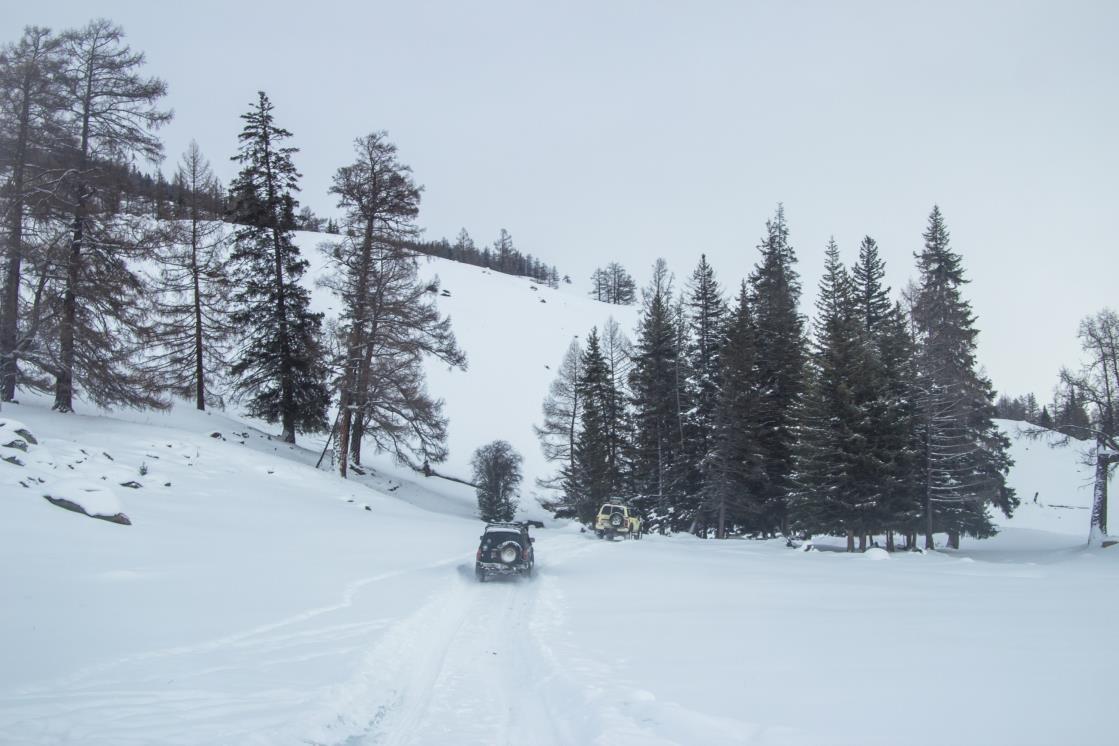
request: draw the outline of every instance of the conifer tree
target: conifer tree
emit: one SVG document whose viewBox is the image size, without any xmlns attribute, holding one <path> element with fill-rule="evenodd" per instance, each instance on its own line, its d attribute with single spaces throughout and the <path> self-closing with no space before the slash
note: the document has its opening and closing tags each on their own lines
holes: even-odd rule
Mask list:
<svg viewBox="0 0 1119 746">
<path fill-rule="evenodd" d="M 465 368 L 466 359 L 457 344 L 448 318 L 440 316 L 434 302 L 439 283 L 420 281 L 414 255 L 403 248 L 404 240 L 418 233 L 415 224 L 422 188 L 414 184 L 409 167 L 399 162 L 396 148 L 382 131 L 355 140 L 355 162 L 338 170 L 331 191 L 339 197 L 346 239 L 326 247 L 334 271 L 325 283 L 343 300 L 339 390 L 340 403 L 338 437 L 340 474 L 345 477 L 350 457 L 359 465 L 363 437 L 369 437 L 378 449 L 390 452 L 398 462 L 420 469 L 420 464 L 445 461 L 446 418 L 442 415 L 442 402 L 427 394 L 422 361 L 431 356 L 453 367 Z"/>
<path fill-rule="evenodd" d="M 610 371 L 601 349 L 597 328 L 593 328 L 589 334 L 580 365 L 581 371 L 578 388 L 582 404 L 579 435 L 575 442 L 574 459 L 574 470 L 577 495 L 576 512 L 579 520 L 585 522 L 592 520 L 599 505 L 606 499 L 614 495 L 617 478 L 611 459 L 609 416 L 612 397 Z"/>
<path fill-rule="evenodd" d="M 228 342 L 232 333 L 228 312 L 229 285 L 227 281 L 227 244 L 224 224 L 204 213 L 204 195 L 215 188 L 217 181 L 196 142 L 192 141 L 181 161 L 176 177 L 186 213 L 170 229 L 166 244 L 157 256 L 161 265 L 156 287 L 157 320 L 152 331 L 153 353 L 150 361 L 163 386 L 184 397 L 193 396 L 196 408 L 204 411 L 208 402 L 222 401 L 214 390 L 214 384 L 223 378 L 229 367 Z"/>
<path fill-rule="evenodd" d="M 697 482 L 692 490 L 702 493 L 704 464 L 711 455 L 716 412 L 718 404 L 720 357 L 723 338 L 723 325 L 726 314 L 726 306 L 712 268 L 702 254 L 700 261 L 693 273 L 687 289 L 688 293 L 685 303 L 687 324 L 690 331 L 685 352 L 688 377 L 686 384 L 688 394 L 686 459 L 692 464 Z"/>
<path fill-rule="evenodd" d="M 63 150 L 66 146 L 62 115 L 65 104 L 62 74 L 61 38 L 42 27 L 26 27 L 19 41 L 4 46 L 0 53 L 0 131 L 5 141 L 0 149 L 0 180 L 5 184 L 0 196 L 0 211 L 4 216 L 4 283 L 0 300 L 0 400 L 11 401 L 15 395 L 20 347 L 20 288 L 26 245 L 25 229 L 33 195 L 53 192 L 58 185 L 62 169 L 51 170 L 50 153 Z M 38 199 L 41 213 L 44 200 Z"/>
<path fill-rule="evenodd" d="M 783 208 L 780 204 L 773 219 L 767 222 L 767 232 L 759 247 L 761 258 L 750 277 L 754 320 L 756 331 L 759 389 L 759 420 L 762 424 L 758 434 L 760 450 L 764 455 L 766 486 L 761 496 L 767 506 L 760 517 L 765 532 L 786 530 L 785 502 L 793 487 L 791 478 L 794 467 L 794 449 L 797 438 L 797 418 L 804 386 L 804 345 L 803 320 L 799 313 L 800 281 L 794 267 L 796 260 L 795 252 L 788 242 L 788 233 Z"/>
<path fill-rule="evenodd" d="M 539 486 L 562 491 L 562 497 L 549 508 L 557 512 L 557 517 L 567 517 L 575 514 L 577 495 L 574 459 L 576 441 L 578 436 L 581 412 L 581 397 L 580 388 L 582 349 L 578 339 L 572 339 L 543 405 L 543 424 L 534 428 L 546 460 L 559 463 L 559 470 L 553 478 L 541 480 Z"/>
<path fill-rule="evenodd" d="M 763 524 L 765 504 L 763 491 L 765 486 L 764 457 L 760 450 L 757 435 L 762 423 L 758 420 L 758 366 L 756 344 L 749 289 L 743 281 L 736 302 L 725 324 L 725 335 L 721 344 L 718 397 L 715 411 L 711 455 L 703 464 L 703 497 L 705 513 L 717 525 L 717 537 L 725 538 L 730 529 L 752 529 Z"/>
<path fill-rule="evenodd" d="M 603 356 L 608 370 L 608 383 L 606 407 L 606 426 L 608 441 L 610 470 L 613 476 L 613 488 L 617 496 L 627 496 L 631 494 L 632 424 L 629 408 L 628 380 L 632 365 L 632 345 L 617 322 L 612 317 L 607 320 L 602 337 Z"/>
<path fill-rule="evenodd" d="M 589 294 L 597 301 L 619 305 L 631 305 L 636 303 L 636 286 L 633 279 L 620 263 L 612 262 L 605 267 L 596 269 L 592 275 L 592 289 Z"/>
<path fill-rule="evenodd" d="M 161 79 L 141 77 L 144 56 L 123 44 L 124 30 L 101 18 L 63 36 L 64 67 L 61 73 L 65 88 L 68 136 L 76 145 L 68 157 L 67 198 L 70 208 L 72 233 L 67 254 L 58 317 L 57 346 L 50 355 L 56 382 L 54 410 L 71 413 L 76 385 L 81 387 L 94 402 L 105 405 L 162 406 L 152 381 L 140 371 L 137 358 L 148 319 L 145 301 L 147 288 L 130 261 L 149 255 L 154 240 L 143 221 L 118 214 L 105 189 L 110 165 L 120 166 L 139 156 L 155 162 L 162 156 L 162 145 L 153 131 L 171 120 L 171 113 L 157 108 L 157 102 L 166 94 L 166 85 Z"/>
<path fill-rule="evenodd" d="M 848 551 L 854 551 L 854 538 L 865 534 L 870 527 L 880 493 L 873 479 L 873 454 L 868 447 L 867 434 L 863 428 L 868 380 L 867 336 L 854 303 L 854 285 L 839 256 L 834 238 L 827 244 L 825 270 L 819 286 L 815 334 L 802 415 L 798 470 L 798 480 L 802 488 L 789 499 L 790 526 L 808 533 L 846 535 Z"/>
<path fill-rule="evenodd" d="M 993 504 L 1009 516 L 1018 502 L 1004 480 L 1011 463 L 1008 455 L 1009 441 L 992 423 L 994 394 L 990 382 L 977 371 L 975 318 L 960 291 L 965 281 L 961 258 L 949 245 L 949 234 L 939 208 L 934 206 L 925 235 L 924 249 L 917 255 L 920 280 L 913 308 L 913 321 L 916 329 L 919 424 L 924 452 L 921 484 L 924 500 L 925 547 L 933 548 L 933 531 L 948 532 L 950 547 L 958 547 L 961 533 L 984 538 L 996 531 L 987 516 L 987 504 Z"/>
<path fill-rule="evenodd" d="M 299 282 L 308 265 L 293 240 L 295 200 L 299 176 L 290 156 L 298 150 L 283 144 L 292 134 L 274 123 L 273 105 L 262 90 L 248 112 L 241 116 L 245 123 L 239 136 L 240 152 L 232 159 L 241 164 L 241 170 L 229 189 L 233 206 L 229 218 L 237 225 L 232 260 L 237 288 L 232 298 L 236 307 L 230 319 L 244 332 L 232 371 L 239 391 L 249 396 L 249 412 L 270 422 L 281 422 L 283 441 L 294 444 L 296 432 L 325 430 L 329 399 L 321 337 L 322 315 L 309 311 L 310 294 Z"/>
<path fill-rule="evenodd" d="M 672 305 L 672 281 L 664 260 L 660 258 L 655 265 L 650 286 L 644 291 L 644 308 L 638 328 L 630 377 L 634 424 L 633 480 L 638 506 L 650 517 L 650 529 L 663 531 L 676 528 L 680 522 L 674 515 L 683 491 L 680 469 L 682 462 L 678 410 L 677 366 L 681 357 L 677 348 L 678 331 Z"/>
<path fill-rule="evenodd" d="M 894 550 L 894 532 L 899 529 L 910 535 L 920 511 L 917 497 L 912 487 L 915 450 L 913 412 L 913 395 L 912 342 L 908 329 L 908 322 L 900 306 L 890 302 L 889 289 L 885 284 L 885 263 L 881 260 L 876 242 L 867 235 L 860 244 L 859 259 L 851 270 L 854 311 L 860 324 L 866 346 L 862 429 L 868 454 L 866 484 L 877 505 L 874 517 L 868 521 L 866 528 L 878 532 L 885 531 L 888 551 Z"/>
</svg>

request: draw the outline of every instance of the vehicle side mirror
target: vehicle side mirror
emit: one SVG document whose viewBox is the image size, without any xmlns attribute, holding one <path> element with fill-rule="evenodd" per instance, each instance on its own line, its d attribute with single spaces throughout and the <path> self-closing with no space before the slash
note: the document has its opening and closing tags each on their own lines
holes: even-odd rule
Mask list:
<svg viewBox="0 0 1119 746">
<path fill-rule="evenodd" d="M 529 543 L 535 543 L 535 539 L 534 537 L 530 537 L 529 541 L 531 542 Z"/>
</svg>

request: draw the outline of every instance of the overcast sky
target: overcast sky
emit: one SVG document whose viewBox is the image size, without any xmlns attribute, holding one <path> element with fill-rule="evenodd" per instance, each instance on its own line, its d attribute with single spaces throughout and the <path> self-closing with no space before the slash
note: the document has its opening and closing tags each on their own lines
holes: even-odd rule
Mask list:
<svg viewBox="0 0 1119 746">
<path fill-rule="evenodd" d="M 895 293 L 911 276 L 931 205 L 940 204 L 971 282 L 965 291 L 979 319 L 981 360 L 998 389 L 1012 395 L 1032 391 L 1048 402 L 1059 368 L 1078 361 L 1078 320 L 1115 302 L 1116 209 L 1119 204 L 1118 2 L 502 2 L 142 2 L 2 2 L 6 42 L 28 23 L 63 29 L 102 15 L 122 24 L 133 47 L 147 53 L 149 73 L 167 79 L 175 120 L 163 132 L 169 170 L 193 137 L 228 183 L 242 114 L 261 88 L 272 97 L 278 124 L 293 131 L 304 202 L 322 215 L 334 211 L 327 192 L 333 172 L 350 159 L 354 137 L 385 128 L 426 189 L 420 220 L 429 238 L 452 237 L 464 226 L 481 245 L 507 227 L 518 248 L 540 257 L 583 284 L 597 265 L 620 260 L 643 285 L 655 258 L 664 256 L 682 284 L 704 252 L 731 291 L 756 262 L 756 246 L 778 202 L 784 203 L 810 310 L 830 234 L 850 262 L 866 233 L 878 239 Z"/>
</svg>

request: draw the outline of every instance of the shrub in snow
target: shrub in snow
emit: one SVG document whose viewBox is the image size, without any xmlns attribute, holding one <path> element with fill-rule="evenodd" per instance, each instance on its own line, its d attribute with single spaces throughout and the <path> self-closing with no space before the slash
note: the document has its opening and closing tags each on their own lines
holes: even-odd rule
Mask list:
<svg viewBox="0 0 1119 746">
<path fill-rule="evenodd" d="M 507 441 L 498 440 L 477 449 L 472 458 L 473 474 L 477 492 L 479 513 L 482 520 L 488 522 L 509 521 L 513 519 L 517 507 L 516 490 L 522 478 L 521 468 L 522 458 Z"/>
<path fill-rule="evenodd" d="M 885 560 L 889 559 L 889 554 L 885 549 L 878 547 L 873 547 L 868 549 L 864 552 L 864 556 L 868 559 L 873 560 Z"/>
</svg>

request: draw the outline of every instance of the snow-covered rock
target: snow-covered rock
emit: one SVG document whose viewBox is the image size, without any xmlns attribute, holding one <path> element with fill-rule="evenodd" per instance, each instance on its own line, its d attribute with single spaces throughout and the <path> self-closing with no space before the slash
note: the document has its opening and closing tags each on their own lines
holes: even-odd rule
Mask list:
<svg viewBox="0 0 1119 746">
<path fill-rule="evenodd" d="M 51 485 L 48 492 L 44 494 L 44 498 L 53 504 L 65 509 L 124 525 L 131 525 L 130 519 L 124 514 L 122 503 L 109 486 L 82 480 L 63 480 Z"/>
</svg>

